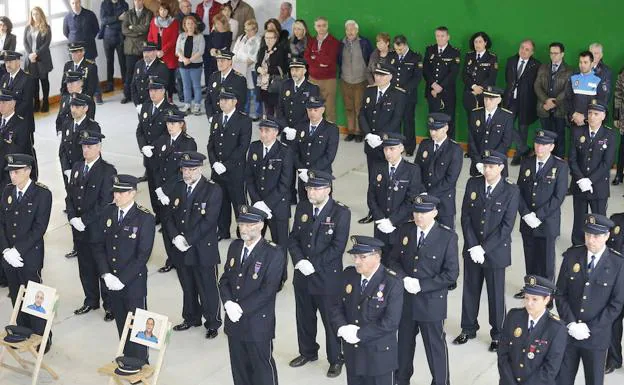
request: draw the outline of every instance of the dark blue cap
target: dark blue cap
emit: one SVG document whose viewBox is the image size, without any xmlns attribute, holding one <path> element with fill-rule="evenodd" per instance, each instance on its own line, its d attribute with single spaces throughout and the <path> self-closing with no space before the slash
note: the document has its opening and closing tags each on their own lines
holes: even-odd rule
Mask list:
<svg viewBox="0 0 624 385">
<path fill-rule="evenodd" d="M 259 209 L 252 206 L 245 205 L 241 205 L 238 210 L 239 214 L 236 220 L 241 223 L 254 223 L 263 222 L 267 217 L 267 213 Z"/>
<path fill-rule="evenodd" d="M 193 168 L 202 166 L 203 162 L 206 158 L 206 156 L 198 152 L 194 151 L 188 151 L 184 152 L 180 158 L 180 167 L 186 167 Z"/>
<path fill-rule="evenodd" d="M 169 110 L 166 116 L 166 122 L 184 122 L 186 114 L 178 110 Z"/>
<path fill-rule="evenodd" d="M 218 59 L 225 59 L 232 60 L 232 59 L 234 55 L 229 49 L 225 48 L 226 49 L 217 50 L 216 53 L 215 58 Z"/>
<path fill-rule="evenodd" d="M 319 108 L 324 106 L 325 104 L 325 100 L 318 96 L 310 96 L 308 100 L 306 101 L 305 106 L 307 108 Z"/>
<path fill-rule="evenodd" d="M 302 58 L 294 57 L 290 60 L 289 64 L 289 68 L 306 68 L 306 61 Z"/>
<path fill-rule="evenodd" d="M 540 144 L 554 144 L 556 139 L 558 135 L 555 132 L 547 130 L 538 130 L 535 135 L 534 142 Z"/>
<path fill-rule="evenodd" d="M 3 50 L 3 58 L 5 61 L 18 60 L 22 57 L 22 54 L 18 52 L 14 51 L 5 50 L 4 52 Z"/>
<path fill-rule="evenodd" d="M 393 75 L 397 72 L 394 66 L 390 64 L 384 63 L 378 63 L 375 68 L 374 74 L 389 75 Z"/>
<path fill-rule="evenodd" d="M 603 112 L 607 112 L 607 108 L 606 106 L 595 99 L 593 99 L 588 105 L 588 110 L 591 110 Z"/>
<path fill-rule="evenodd" d="M 316 187 L 331 187 L 332 182 L 335 178 L 330 173 L 322 171 L 312 170 L 308 170 L 308 181 L 305 186 Z"/>
<path fill-rule="evenodd" d="M 101 143 L 102 139 L 106 137 L 102 134 L 98 132 L 87 130 L 85 130 L 80 133 L 79 145 L 91 145 Z"/>
<path fill-rule="evenodd" d="M 144 360 L 138 358 L 126 356 L 118 356 L 115 360 L 118 367 L 115 369 L 115 373 L 122 376 L 127 376 L 134 375 L 140 372 L 140 371 L 145 364 Z"/>
<path fill-rule="evenodd" d="M 143 43 L 142 51 L 144 52 L 149 51 L 154 51 L 158 50 L 158 44 L 154 42 L 147 41 Z"/>
<path fill-rule="evenodd" d="M 84 50 L 85 44 L 85 43 L 81 41 L 79 42 L 70 43 L 69 42 L 68 47 L 69 52 L 74 52 L 82 50 Z"/>
<path fill-rule="evenodd" d="M 440 202 L 440 199 L 432 195 L 422 194 L 415 197 L 413 207 L 413 212 L 417 212 L 422 213 L 429 212 L 437 208 L 437 206 Z"/>
<path fill-rule="evenodd" d="M 132 175 L 124 174 L 118 174 L 113 177 L 113 181 L 112 192 L 125 192 L 137 189 L 138 178 Z"/>
<path fill-rule="evenodd" d="M 556 285 L 552 282 L 546 278 L 540 276 L 534 275 L 526 275 L 524 278 L 524 285 L 523 290 L 525 294 L 544 296 L 551 296 L 556 290 Z"/>
<path fill-rule="evenodd" d="M 65 79 L 66 83 L 74 82 L 80 80 L 82 80 L 85 74 L 81 71 L 76 71 L 70 70 L 65 73 Z"/>
<path fill-rule="evenodd" d="M 448 125 L 451 120 L 450 116 L 444 113 L 430 113 L 428 117 L 428 121 L 427 124 L 429 129 L 432 130 L 436 130 L 444 127 Z"/>
<path fill-rule="evenodd" d="M 505 164 L 506 159 L 506 155 L 494 150 L 485 150 L 482 156 L 482 160 L 481 163 L 486 164 L 496 164 L 498 165 Z"/>
<path fill-rule="evenodd" d="M 237 96 L 235 92 L 230 88 L 223 88 L 219 94 L 219 99 L 232 99 L 236 100 L 237 98 Z"/>
<path fill-rule="evenodd" d="M 28 339 L 33 333 L 33 331 L 27 327 L 15 325 L 6 325 L 5 330 L 7 335 L 4 337 L 4 341 L 11 343 L 16 343 L 24 341 Z"/>
<path fill-rule="evenodd" d="M 149 89 L 165 89 L 167 86 L 167 82 L 159 77 L 155 76 L 151 76 L 149 80 L 148 90 Z"/>
<path fill-rule="evenodd" d="M 16 98 L 12 90 L 5 89 L 1 89 L 0 92 L 0 101 L 7 101 L 16 100 Z"/>
<path fill-rule="evenodd" d="M 382 144 L 383 147 L 395 146 L 398 145 L 403 144 L 406 139 L 405 136 L 399 133 L 394 133 L 390 132 L 392 133 L 383 133 L 380 135 L 383 141 Z"/>
<path fill-rule="evenodd" d="M 380 251 L 384 244 L 381 240 L 368 236 L 354 235 L 350 238 L 353 244 L 351 249 L 347 251 L 350 254 L 365 254 Z"/>
<path fill-rule="evenodd" d="M 489 86 L 484 89 L 483 93 L 484 97 L 494 98 L 498 97 L 502 97 L 503 93 L 504 95 L 504 90 L 500 88 L 493 86 Z"/>
<path fill-rule="evenodd" d="M 267 118 L 262 120 L 259 123 L 259 128 L 262 127 L 266 127 L 273 128 L 279 131 L 280 130 L 280 126 L 279 125 L 276 121 L 272 119 Z"/>
<path fill-rule="evenodd" d="M 587 214 L 585 218 L 585 222 L 583 230 L 587 233 L 592 234 L 604 234 L 609 233 L 610 229 L 615 226 L 614 222 L 606 216 L 592 213 L 593 214 Z"/>
<path fill-rule="evenodd" d="M 19 153 L 13 154 L 6 154 L 5 158 L 7 162 L 5 170 L 12 170 L 19 169 L 27 167 L 32 167 L 34 163 L 34 159 L 31 155 Z"/>
<path fill-rule="evenodd" d="M 91 97 L 88 95 L 80 93 L 73 93 L 71 98 L 70 101 L 70 105 L 79 106 L 87 106 L 89 105 L 91 101 Z"/>
</svg>

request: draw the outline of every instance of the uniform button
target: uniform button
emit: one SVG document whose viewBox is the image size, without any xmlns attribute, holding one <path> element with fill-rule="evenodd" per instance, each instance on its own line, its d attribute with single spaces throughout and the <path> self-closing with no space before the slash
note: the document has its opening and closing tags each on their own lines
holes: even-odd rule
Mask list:
<svg viewBox="0 0 624 385">
<path fill-rule="evenodd" d="M 523 369 L 524 365 L 522 363 L 519 365 L 521 369 L 522 367 Z"/>
<path fill-rule="evenodd" d="M 356 319 L 355 322 L 355 324 L 359 324 L 359 320 Z"/>
<path fill-rule="evenodd" d="M 359 304 L 357 307 L 357 309 L 360 309 L 361 308 Z"/>
<path fill-rule="evenodd" d="M 112 258 L 112 261 L 115 262 L 116 262 L 116 258 Z"/>
<path fill-rule="evenodd" d="M 238 276 L 241 277 L 243 276 L 242 273 L 239 273 Z"/>
<path fill-rule="evenodd" d="M 354 347 L 357 348 L 360 346 L 357 344 L 355 344 Z"/>
<path fill-rule="evenodd" d="M 582 309 L 581 307 L 580 312 L 583 313 L 584 311 L 583 307 Z"/>
<path fill-rule="evenodd" d="M 584 296 L 582 297 L 584 301 L 587 297 L 585 296 Z"/>
<path fill-rule="evenodd" d="M 240 290 L 240 286 L 236 286 L 236 290 Z"/>
<path fill-rule="evenodd" d="M 118 238 L 118 235 L 115 235 L 114 238 Z"/>
<path fill-rule="evenodd" d="M 115 250 L 116 250 L 116 246 L 113 246 L 112 249 Z"/>
<path fill-rule="evenodd" d="M 114 272 L 116 275 L 117 271 L 118 270 L 113 270 L 113 274 Z"/>
</svg>

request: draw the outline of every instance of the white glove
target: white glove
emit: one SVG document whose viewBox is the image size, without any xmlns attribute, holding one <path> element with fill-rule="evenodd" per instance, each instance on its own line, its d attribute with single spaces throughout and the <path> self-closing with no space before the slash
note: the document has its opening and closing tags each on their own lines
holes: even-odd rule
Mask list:
<svg viewBox="0 0 624 385">
<path fill-rule="evenodd" d="M 389 219 L 385 218 L 374 222 L 377 224 L 377 228 L 382 232 L 386 234 L 392 233 L 396 228 L 396 227 L 392 225 L 391 221 Z"/>
<path fill-rule="evenodd" d="M 296 136 L 296 129 L 289 127 L 285 127 L 283 130 L 286 136 L 286 139 L 289 140 L 294 140 Z"/>
<path fill-rule="evenodd" d="M 589 338 L 590 337 L 590 333 L 589 329 L 585 323 L 575 323 L 573 322 L 567 325 L 568 329 L 568 334 L 574 338 L 578 340 L 584 340 Z"/>
<path fill-rule="evenodd" d="M 116 276 L 110 273 L 106 273 L 102 278 L 103 278 L 108 289 L 112 291 L 118 291 L 122 290 L 125 286 Z"/>
<path fill-rule="evenodd" d="M 187 251 L 190 247 L 190 246 L 187 241 L 183 235 L 177 235 L 172 241 L 172 242 L 177 249 L 183 252 Z"/>
<path fill-rule="evenodd" d="M 254 202 L 253 207 L 259 209 L 263 211 L 268 214 L 267 218 L 270 219 L 272 218 L 272 211 L 264 201 L 259 201 L 255 203 Z"/>
<path fill-rule="evenodd" d="M 143 155 L 149 158 L 151 158 L 153 155 L 153 150 L 154 146 L 148 145 L 141 147 L 141 153 L 142 151 Z"/>
<path fill-rule="evenodd" d="M 483 163 L 477 163 L 475 166 L 477 170 L 480 174 L 483 174 L 484 167 Z"/>
<path fill-rule="evenodd" d="M 382 144 L 382 140 L 379 135 L 378 135 L 370 133 L 365 136 L 365 139 L 369 146 L 374 149 L 375 148 Z"/>
<path fill-rule="evenodd" d="M 164 193 L 161 187 L 160 187 L 156 189 L 155 192 L 159 201 L 165 206 L 169 205 L 170 201 L 169 197 Z"/>
<path fill-rule="evenodd" d="M 3 257 L 7 262 L 8 263 L 15 268 L 19 268 L 24 266 L 23 260 L 20 255 L 20 254 L 15 248 L 11 248 L 9 249 L 5 249 L 3 253 Z"/>
<path fill-rule="evenodd" d="M 71 170 L 66 170 L 64 171 L 63 172 L 63 173 L 67 179 L 68 183 L 71 178 Z"/>
<path fill-rule="evenodd" d="M 357 337 L 357 333 L 360 328 L 355 325 L 349 324 L 340 327 L 337 332 L 337 336 L 343 338 L 347 343 L 354 344 L 359 342 L 361 340 Z"/>
<path fill-rule="evenodd" d="M 213 164 L 213 168 L 215 172 L 219 175 L 224 174 L 222 173 L 226 172 L 226 167 L 220 162 L 216 162 Z"/>
<path fill-rule="evenodd" d="M 57 131 L 57 137 L 61 137 L 62 135 L 62 131 Z"/>
<path fill-rule="evenodd" d="M 308 177 L 308 169 L 299 169 L 298 171 L 299 175 L 298 175 L 301 180 L 305 183 L 307 183 L 309 178 Z"/>
<path fill-rule="evenodd" d="M 531 211 L 531 213 L 524 215 L 522 218 L 526 223 L 529 227 L 533 228 L 533 229 L 538 227 L 541 225 L 542 221 L 538 219 L 535 213 Z"/>
<path fill-rule="evenodd" d="M 302 259 L 296 264 L 294 268 L 299 270 L 300 272 L 306 276 L 308 276 L 314 273 L 315 272 L 315 268 L 314 267 L 310 261 L 306 259 Z"/>
<path fill-rule="evenodd" d="M 473 261 L 478 264 L 483 264 L 485 260 L 485 251 L 480 244 L 469 249 L 470 256 Z"/>
<path fill-rule="evenodd" d="M 405 290 L 410 293 L 412 294 L 416 294 L 421 291 L 421 289 L 420 284 L 418 279 L 411 277 L 405 277 L 403 280 Z"/>
<path fill-rule="evenodd" d="M 588 178 L 582 178 L 576 182 L 582 192 L 585 192 L 591 190 L 593 193 L 592 183 L 590 179 Z"/>
<path fill-rule="evenodd" d="M 243 311 L 239 304 L 232 301 L 228 301 L 224 304 L 224 308 L 228 317 L 231 321 L 235 323 L 239 321 L 243 313 Z"/>
<path fill-rule="evenodd" d="M 86 227 L 80 217 L 75 217 L 69 220 L 70 225 L 76 229 L 77 231 L 82 232 L 84 231 Z"/>
<path fill-rule="evenodd" d="M 212 123 L 213 119 L 213 117 L 209 117 L 208 119 L 209 127 Z"/>
<path fill-rule="evenodd" d="M 137 114 L 140 114 L 142 108 L 142 104 L 138 104 L 137 106 L 136 104 L 136 108 Z"/>
</svg>

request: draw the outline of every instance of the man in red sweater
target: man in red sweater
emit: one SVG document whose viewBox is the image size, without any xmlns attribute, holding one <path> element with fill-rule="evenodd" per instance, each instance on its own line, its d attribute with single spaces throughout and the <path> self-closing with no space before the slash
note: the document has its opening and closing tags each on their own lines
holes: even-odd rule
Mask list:
<svg viewBox="0 0 624 385">
<path fill-rule="evenodd" d="M 310 81 L 319 86 L 321 96 L 326 102 L 326 119 L 332 122 L 336 122 L 336 108 L 335 104 L 336 94 L 336 75 L 337 63 L 340 46 L 340 42 L 328 32 L 328 20 L 324 17 L 319 17 L 315 20 L 314 27 L 318 35 L 309 39 L 305 51 L 304 55 L 309 67 Z"/>
</svg>

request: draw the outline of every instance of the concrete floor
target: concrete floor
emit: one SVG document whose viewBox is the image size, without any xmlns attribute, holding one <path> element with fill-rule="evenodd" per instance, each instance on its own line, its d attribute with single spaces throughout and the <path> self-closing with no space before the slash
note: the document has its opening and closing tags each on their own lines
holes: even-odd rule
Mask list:
<svg viewBox="0 0 624 385">
<path fill-rule="evenodd" d="M 104 323 L 102 309 L 82 316 L 75 316 L 72 311 L 82 304 L 83 298 L 76 259 L 65 259 L 64 255 L 72 246 L 70 227 L 64 214 L 64 193 L 57 153 L 59 141 L 54 132 L 54 112 L 37 118 L 36 144 L 42 181 L 50 188 L 54 197 L 52 215 L 46 237 L 46 257 L 43 275 L 45 284 L 56 288 L 60 296 L 60 305 L 54 324 L 54 346 L 44 359 L 61 377 L 55 382 L 45 373 L 40 374 L 40 384 L 104 384 L 107 380 L 96 373 L 97 368 L 113 360 L 119 341 L 114 323 Z M 222 332 L 215 340 L 204 340 L 204 328 L 194 328 L 184 332 L 174 332 L 165 359 L 159 383 L 167 384 L 203 385 L 232 383 L 226 337 Z M 487 352 L 489 342 L 486 294 L 484 289 L 479 320 L 482 329 L 477 338 L 466 345 L 455 346 L 450 343 L 459 332 L 462 278 L 460 273 L 459 288 L 449 294 L 447 329 L 452 382 L 459 385 L 478 384 L 493 384 L 498 382 L 496 354 Z M 287 363 L 298 354 L 292 285 L 288 283 L 277 299 L 278 328 L 274 352 L 280 383 L 305 385 L 346 384 L 345 373 L 336 379 L 325 378 L 328 363 L 324 360 L 323 334 L 318 339 L 321 346 L 320 360 L 297 369 L 290 368 Z M 121 94 L 116 94 L 105 99 L 105 104 L 97 107 L 96 117 L 106 137 L 103 148 L 104 158 L 115 165 L 120 173 L 142 174 L 143 168 L 135 137 L 137 118 L 133 105 L 120 105 Z M 335 197 L 352 209 L 351 234 L 373 234 L 373 225 L 360 225 L 356 221 L 366 214 L 366 166 L 361 144 L 341 141 L 338 156 L 334 163 Z M 161 238 L 158 233 L 150 263 L 148 309 L 169 316 L 174 325 L 181 321 L 182 292 L 175 273 L 161 274 L 156 271 L 166 259 Z M 513 265 L 507 269 L 507 302 L 509 308 L 522 305 L 511 296 L 520 289 L 525 271 L 520 235 L 517 226 L 514 233 Z M 205 153 L 208 134 L 206 116 L 188 118 L 189 133 L 196 139 L 200 151 Z M 557 255 L 561 254 L 569 245 L 572 219 L 572 202 L 568 197 L 563 206 L 562 237 L 557 243 Z M 419 338 L 417 345 L 415 375 L 411 383 L 421 385 L 430 384 L 430 377 L 423 348 Z M 609 213 L 624 211 L 623 186 L 613 188 Z M 30 380 L 20 375 L 0 370 L 0 381 L 3 385 L 28 384 Z M 0 319 L 9 319 L 12 310 L 6 289 L 0 289 Z M 624 384 L 624 369 L 606 377 L 605 385 Z M 468 173 L 468 165 L 465 161 L 456 196 L 460 203 Z M 146 183 L 139 186 L 138 202 L 149 207 Z M 225 255 L 229 243 L 224 241 L 220 243 L 221 257 Z M 511 167 L 511 180 L 516 180 L 518 167 Z M 344 255 L 345 266 L 351 263 L 350 256 Z M 575 384 L 583 384 L 581 373 Z M 255 130 L 254 140 L 259 136 Z"/>
</svg>

